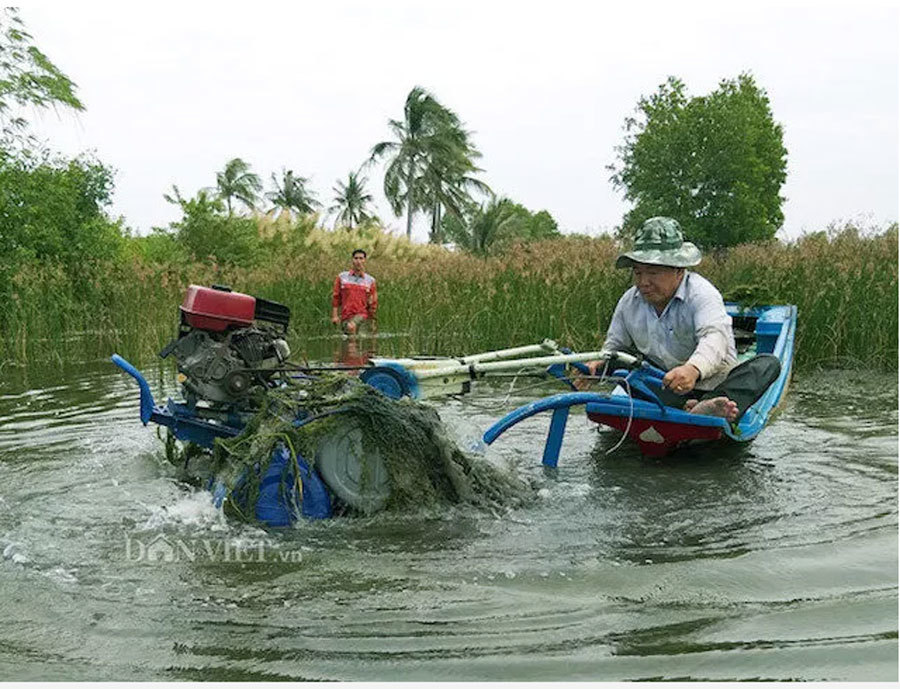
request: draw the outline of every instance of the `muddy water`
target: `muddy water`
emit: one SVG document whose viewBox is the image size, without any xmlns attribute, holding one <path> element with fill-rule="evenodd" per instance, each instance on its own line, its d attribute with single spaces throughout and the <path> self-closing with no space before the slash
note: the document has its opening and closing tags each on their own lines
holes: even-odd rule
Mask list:
<svg viewBox="0 0 900 689">
<path fill-rule="evenodd" d="M 136 386 L 105 361 L 40 374 L 4 371 L 0 396 L 0 679 L 131 680 L 648 680 L 898 680 L 897 380 L 855 372 L 796 375 L 783 413 L 748 447 L 708 450 L 659 462 L 643 459 L 627 444 L 607 455 L 619 438 L 573 413 L 558 470 L 545 473 L 539 458 L 549 418 L 534 418 L 517 426 L 486 451 L 485 458 L 535 479 L 541 499 L 528 507 L 497 516 L 462 507 L 446 511 L 303 523 L 288 531 L 268 531 L 227 521 L 209 505 L 208 495 L 177 482 L 153 430 L 139 425 Z M 493 410 L 472 405 L 504 401 L 504 388 L 441 405 L 440 414 L 463 444 L 472 440 L 502 413 L 527 399 L 515 395 Z M 170 373 L 149 371 L 156 396 L 175 393 Z"/>
</svg>

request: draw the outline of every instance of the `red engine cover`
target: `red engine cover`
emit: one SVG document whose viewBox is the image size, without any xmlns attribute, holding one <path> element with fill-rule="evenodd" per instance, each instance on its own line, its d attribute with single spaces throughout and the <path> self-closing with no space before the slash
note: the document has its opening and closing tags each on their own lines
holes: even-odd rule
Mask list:
<svg viewBox="0 0 900 689">
<path fill-rule="evenodd" d="M 237 292 L 228 292 L 190 284 L 180 308 L 186 323 L 195 328 L 212 331 L 223 331 L 230 326 L 238 326 L 243 327 L 251 325 L 254 319 L 256 299 L 252 296 Z"/>
</svg>

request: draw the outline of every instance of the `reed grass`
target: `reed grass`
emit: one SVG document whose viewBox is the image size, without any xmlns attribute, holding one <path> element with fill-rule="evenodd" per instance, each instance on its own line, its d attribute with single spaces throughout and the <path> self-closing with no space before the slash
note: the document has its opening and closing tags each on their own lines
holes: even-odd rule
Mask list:
<svg viewBox="0 0 900 689">
<path fill-rule="evenodd" d="M 503 254 L 484 258 L 431 247 L 419 247 L 370 233 L 310 233 L 301 245 L 283 248 L 251 270 L 206 264 L 166 266 L 148 264 L 135 257 L 119 264 L 84 265 L 76 277 L 55 266 L 36 266 L 19 271 L 7 288 L 8 298 L 0 307 L 0 354 L 6 363 L 44 367 L 106 356 L 114 350 L 138 362 L 155 353 L 176 333 L 179 306 L 187 284 L 227 283 L 238 290 L 287 304 L 292 309 L 291 346 L 300 356 L 315 351 L 314 342 L 335 333 L 329 320 L 333 276 L 347 267 L 349 252 L 358 246 L 370 249 L 369 270 L 379 282 L 379 331 L 396 335 L 378 346 L 381 353 L 457 354 L 538 341 L 547 337 L 579 351 L 598 347 L 616 302 L 629 283 L 629 274 L 612 266 L 619 249 L 611 238 L 568 238 L 508 247 Z M 774 303 L 795 303 L 799 310 L 796 365 L 897 369 L 898 297 L 897 226 L 870 237 L 852 229 L 806 236 L 794 242 L 744 245 L 705 257 L 697 269 L 724 292 L 755 290 Z"/>
</svg>

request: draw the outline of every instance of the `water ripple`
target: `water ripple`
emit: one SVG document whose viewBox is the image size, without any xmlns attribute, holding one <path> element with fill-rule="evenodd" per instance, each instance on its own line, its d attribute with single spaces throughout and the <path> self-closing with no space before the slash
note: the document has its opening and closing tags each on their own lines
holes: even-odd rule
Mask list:
<svg viewBox="0 0 900 689">
<path fill-rule="evenodd" d="M 137 386 L 102 361 L 58 376 L 45 386 L 5 387 L 0 399 L 0 554 L 0 591 L 4 598 L 0 636 L 0 674 L 14 679 L 173 680 L 733 680 L 897 680 L 897 408 L 895 392 L 829 375 L 796 379 L 787 408 L 750 447 L 706 450 L 661 461 L 643 459 L 627 444 L 607 456 L 620 437 L 573 414 L 557 471 L 544 471 L 539 455 L 548 419 L 531 418 L 486 451 L 488 460 L 509 465 L 541 486 L 538 503 L 498 517 L 461 506 L 444 512 L 338 519 L 272 532 L 226 521 L 210 505 L 208 495 L 175 482 L 154 433 L 137 422 Z M 460 439 L 478 436 L 503 410 L 481 410 L 454 400 L 440 411 Z M 161 537 L 220 555 L 167 562 L 139 561 L 133 548 Z M 258 545 L 270 559 L 250 562 L 224 560 L 220 554 Z M 171 390 L 171 381 L 151 370 L 160 390 Z"/>
</svg>

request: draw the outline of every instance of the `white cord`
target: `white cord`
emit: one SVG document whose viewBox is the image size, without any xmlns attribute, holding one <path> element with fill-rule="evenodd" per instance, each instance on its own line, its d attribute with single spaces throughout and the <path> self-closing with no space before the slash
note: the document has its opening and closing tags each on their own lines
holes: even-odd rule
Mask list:
<svg viewBox="0 0 900 689">
<path fill-rule="evenodd" d="M 498 406 L 505 406 L 508 402 L 510 398 L 514 388 L 514 386 L 519 376 L 525 369 L 520 368 L 520 369 L 516 371 L 511 381 L 509 386 L 508 391 L 504 399 Z"/>
<path fill-rule="evenodd" d="M 630 384 L 626 377 L 621 380 L 625 385 L 629 400 L 629 415 L 628 422 L 622 436 L 617 443 L 613 447 L 606 451 L 605 455 L 608 455 L 617 450 L 623 443 L 627 437 L 631 427 L 634 414 L 633 397 L 631 391 Z"/>
</svg>

